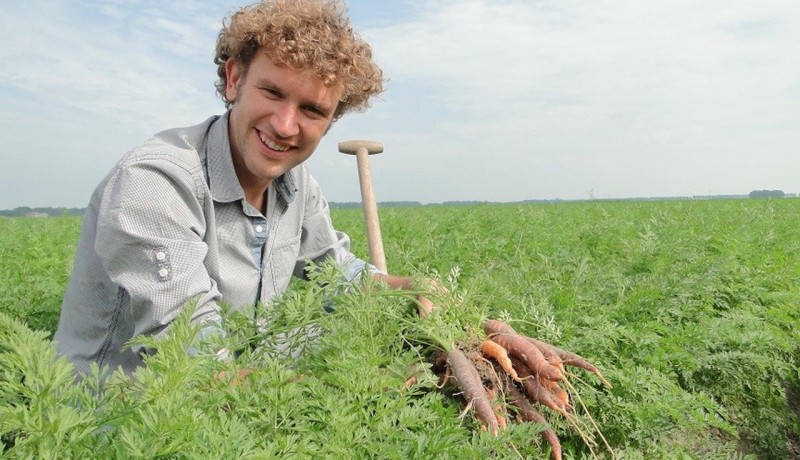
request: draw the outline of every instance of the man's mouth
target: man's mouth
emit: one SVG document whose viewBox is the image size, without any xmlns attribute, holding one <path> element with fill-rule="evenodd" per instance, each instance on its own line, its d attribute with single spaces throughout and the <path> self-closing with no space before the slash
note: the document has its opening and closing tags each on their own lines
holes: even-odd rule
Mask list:
<svg viewBox="0 0 800 460">
<path fill-rule="evenodd" d="M 259 132 L 259 135 L 262 142 L 264 144 L 271 149 L 280 152 L 284 152 L 288 150 L 289 146 L 278 144 L 272 141 L 263 133 Z"/>
</svg>

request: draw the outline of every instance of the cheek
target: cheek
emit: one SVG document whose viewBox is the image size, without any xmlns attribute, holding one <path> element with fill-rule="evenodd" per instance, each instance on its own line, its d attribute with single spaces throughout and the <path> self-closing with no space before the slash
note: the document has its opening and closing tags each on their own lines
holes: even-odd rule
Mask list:
<svg viewBox="0 0 800 460">
<path fill-rule="evenodd" d="M 304 126 L 305 132 L 309 133 L 309 138 L 313 139 L 314 143 L 318 144 L 321 140 L 328 132 L 332 126 L 332 122 L 323 122 L 315 121 Z"/>
</svg>

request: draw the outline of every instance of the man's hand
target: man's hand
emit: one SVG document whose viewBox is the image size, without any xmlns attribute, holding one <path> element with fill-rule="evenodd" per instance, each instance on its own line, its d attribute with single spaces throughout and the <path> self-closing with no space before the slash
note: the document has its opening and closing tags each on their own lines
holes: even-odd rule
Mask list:
<svg viewBox="0 0 800 460">
<path fill-rule="evenodd" d="M 423 318 L 427 317 L 433 313 L 435 305 L 428 297 L 420 294 L 417 297 L 419 315 Z M 423 289 L 435 295 L 439 296 L 447 294 L 448 290 L 443 286 L 441 286 L 435 279 L 426 279 L 425 282 L 428 286 Z"/>
<path fill-rule="evenodd" d="M 220 380 L 224 380 L 228 381 L 233 386 L 237 386 L 242 385 L 243 387 L 247 385 L 246 377 L 251 373 L 252 369 L 248 368 L 243 368 L 238 371 L 234 377 L 233 375 L 232 379 L 227 371 L 220 371 L 215 373 L 214 377 Z"/>
<path fill-rule="evenodd" d="M 424 296 L 418 295 L 416 299 L 418 304 L 418 310 L 420 317 L 425 318 L 432 314 L 435 305 L 431 300 Z"/>
<path fill-rule="evenodd" d="M 417 282 L 414 278 L 380 274 L 374 274 L 373 278 L 387 283 L 391 288 L 409 291 L 423 291 L 432 295 L 439 296 L 447 294 L 449 291 L 435 280 L 430 278 L 426 279 L 421 282 Z M 429 298 L 422 294 L 418 294 L 416 298 L 418 306 L 418 311 L 421 317 L 426 317 L 433 313 L 435 306 L 434 302 Z"/>
</svg>

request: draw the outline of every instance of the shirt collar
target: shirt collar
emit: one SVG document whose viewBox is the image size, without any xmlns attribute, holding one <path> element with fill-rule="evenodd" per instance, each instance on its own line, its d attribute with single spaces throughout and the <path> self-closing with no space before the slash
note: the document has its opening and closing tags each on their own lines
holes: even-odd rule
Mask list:
<svg viewBox="0 0 800 460">
<path fill-rule="evenodd" d="M 232 202 L 238 200 L 244 200 L 244 192 L 237 178 L 233 163 L 228 132 L 228 125 L 229 111 L 215 120 L 210 129 L 206 145 L 207 179 L 214 200 L 218 202 Z M 288 204 L 294 200 L 296 188 L 293 176 L 295 170 L 290 170 L 273 181 L 278 197 Z"/>
</svg>

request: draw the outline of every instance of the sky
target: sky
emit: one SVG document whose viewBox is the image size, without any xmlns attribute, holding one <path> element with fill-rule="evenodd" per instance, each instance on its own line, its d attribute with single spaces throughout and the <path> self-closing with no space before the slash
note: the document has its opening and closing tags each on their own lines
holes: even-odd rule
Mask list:
<svg viewBox="0 0 800 460">
<path fill-rule="evenodd" d="M 596 0 L 352 0 L 346 3 L 354 28 L 370 45 L 388 80 L 384 91 L 367 112 L 346 115 L 326 134 L 308 165 L 329 201 L 350 202 L 361 200 L 355 158 L 338 152 L 338 141 L 365 138 L 383 143 L 384 153 L 369 157 L 377 201 L 498 201 L 724 195 L 767 189 L 800 193 L 800 2 L 793 0 L 622 1 Z M 21 207 L 85 207 L 93 190 L 124 153 L 163 129 L 196 124 L 226 109 L 215 93 L 214 43 L 223 19 L 246 2 L 227 0 L 0 0 L 0 210 Z"/>
</svg>

